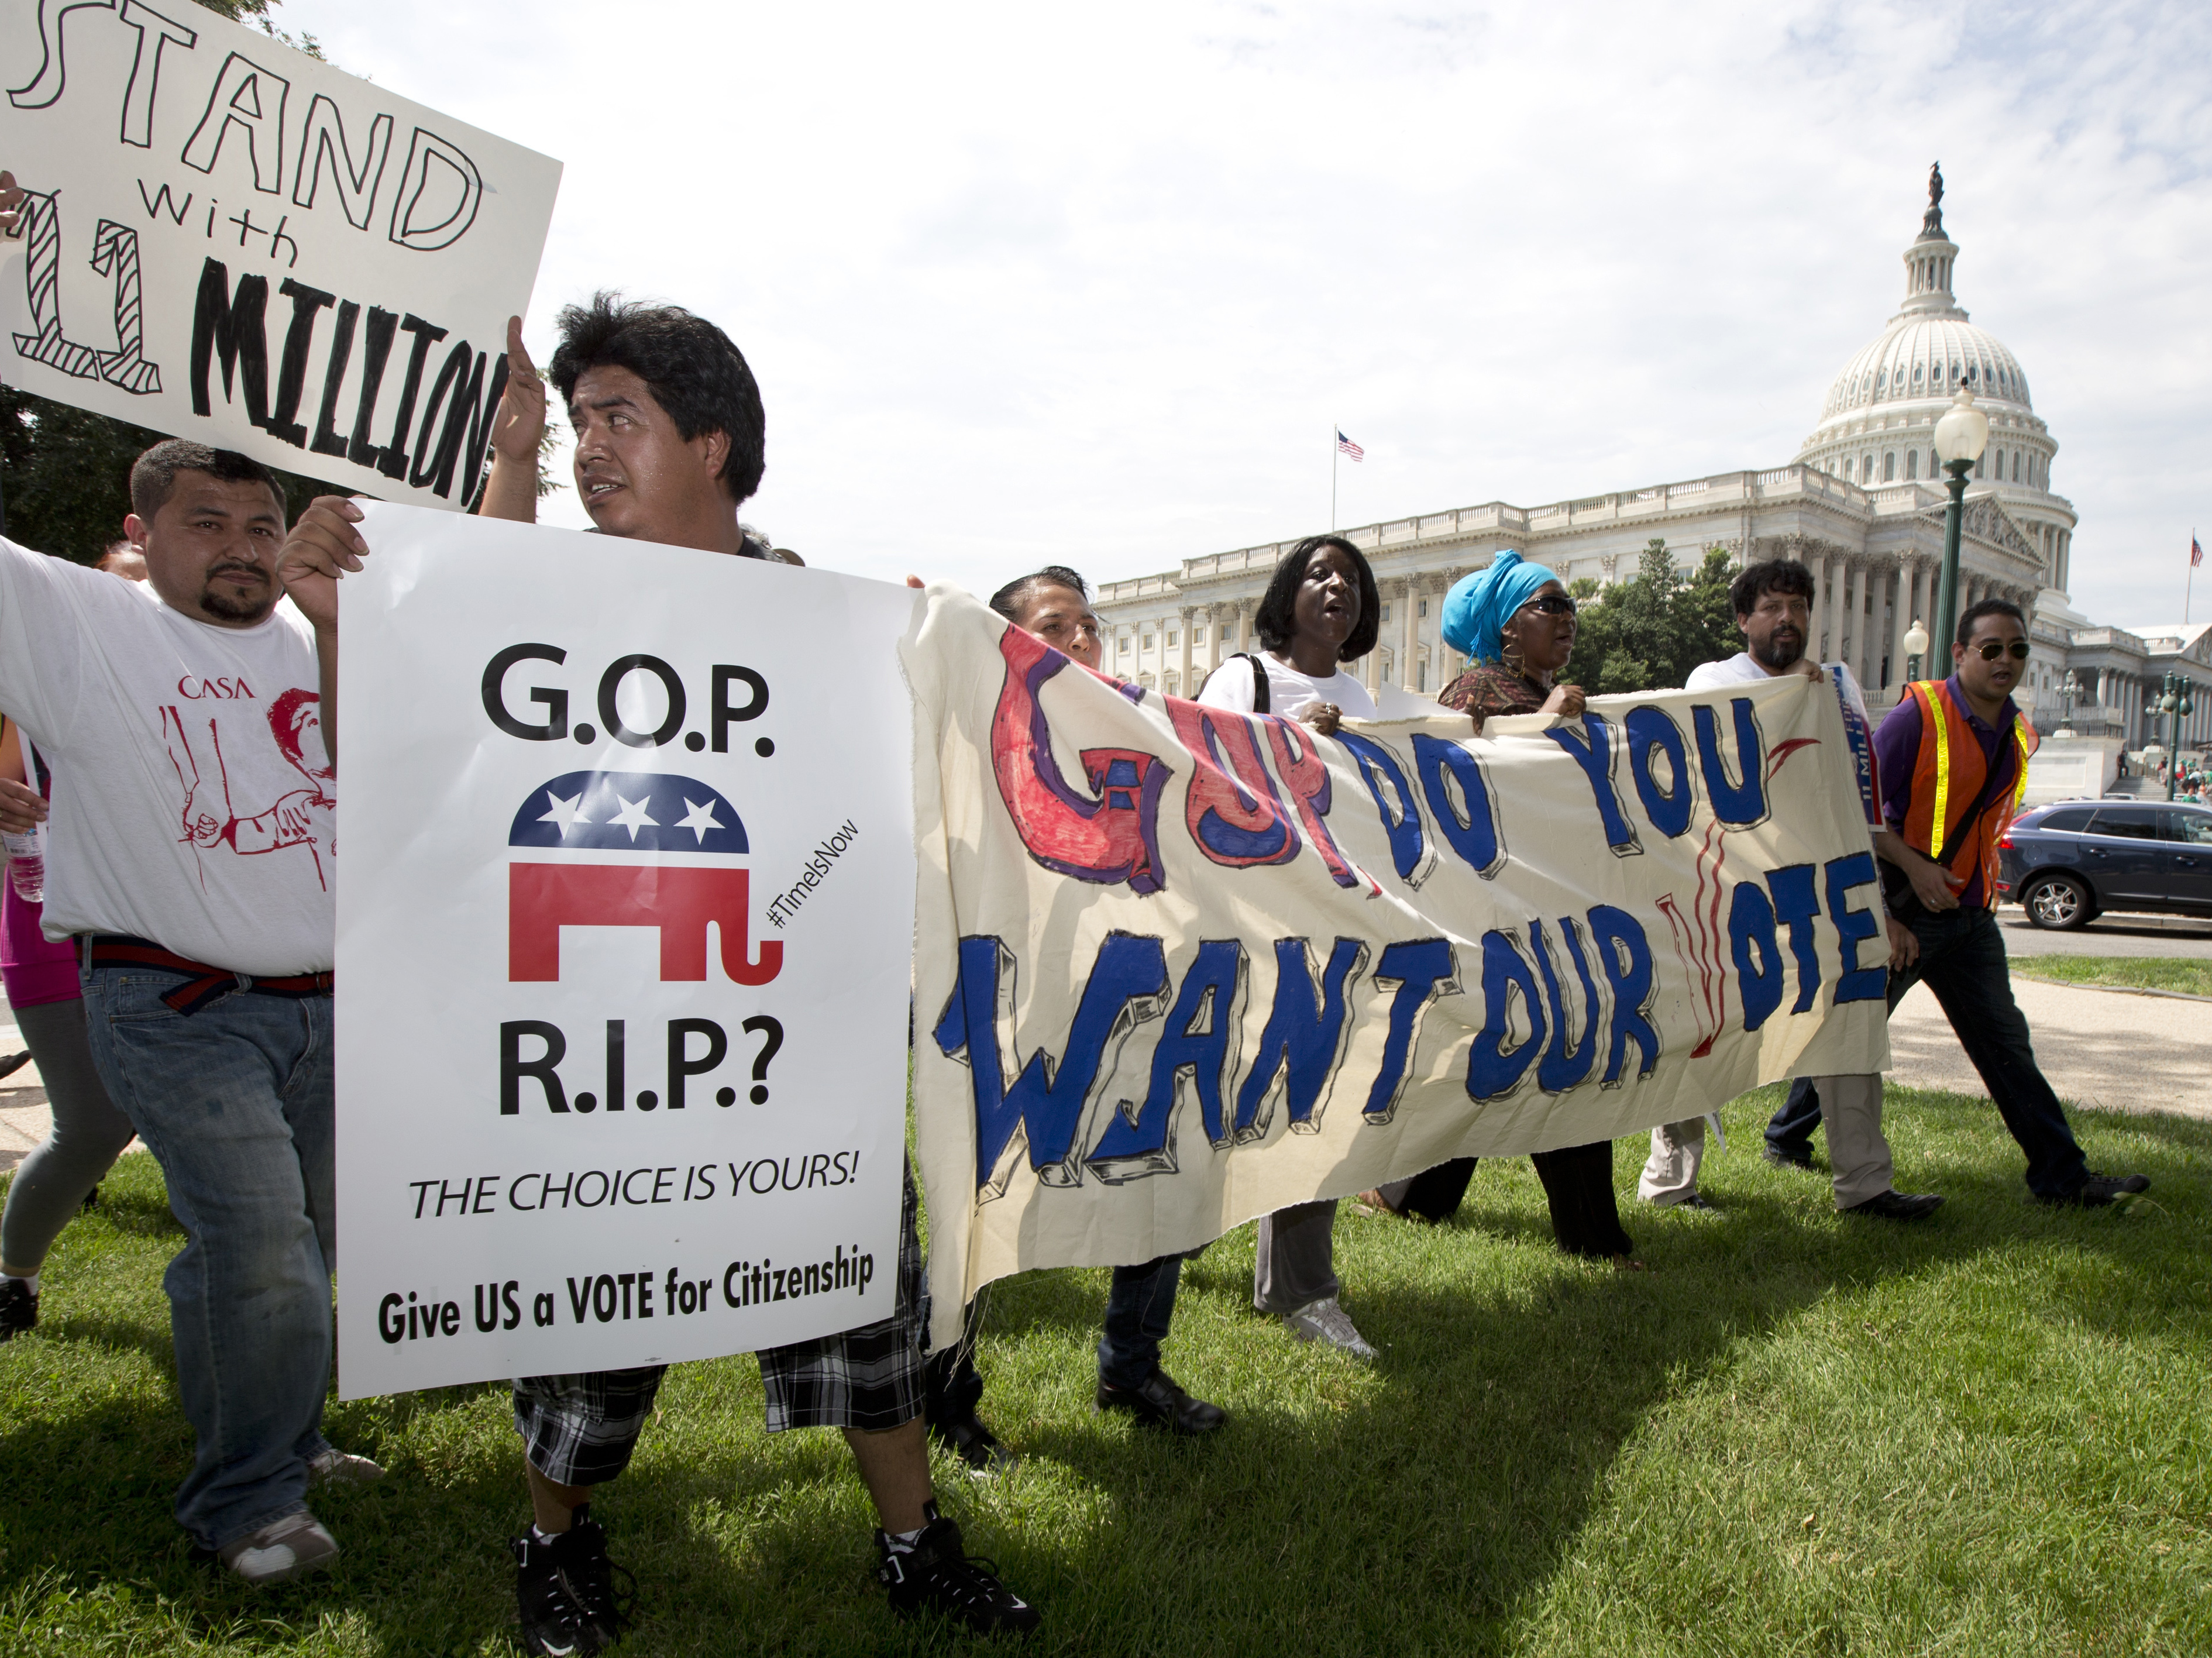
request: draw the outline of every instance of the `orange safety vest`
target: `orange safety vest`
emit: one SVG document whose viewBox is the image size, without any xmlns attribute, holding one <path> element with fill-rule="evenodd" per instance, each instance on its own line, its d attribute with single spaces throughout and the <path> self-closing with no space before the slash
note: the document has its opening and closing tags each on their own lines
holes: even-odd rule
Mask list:
<svg viewBox="0 0 2212 1658">
<path fill-rule="evenodd" d="M 2014 780 L 1993 799 L 1982 800 L 1990 770 L 1980 742 L 1970 726 L 1965 705 L 1952 694 L 1948 681 L 1915 682 L 1905 689 L 1919 705 L 1923 725 L 1911 788 L 1911 804 L 1901 835 L 1905 842 L 1972 884 L 1980 874 L 1984 902 L 1994 903 L 1998 867 L 1998 842 L 2022 802 L 2027 780 L 2027 762 L 2039 742 L 2030 724 L 2015 712 L 2012 729 L 2018 756 Z M 1978 800 L 1983 804 L 1974 823 L 1959 821 Z"/>
</svg>

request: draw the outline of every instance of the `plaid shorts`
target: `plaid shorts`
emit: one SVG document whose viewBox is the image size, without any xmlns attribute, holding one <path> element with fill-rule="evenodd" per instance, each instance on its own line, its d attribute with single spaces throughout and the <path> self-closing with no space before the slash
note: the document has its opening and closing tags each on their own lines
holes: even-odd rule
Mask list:
<svg viewBox="0 0 2212 1658">
<path fill-rule="evenodd" d="M 820 1426 L 881 1430 L 901 1426 L 921 1413 L 926 1387 L 928 1309 L 916 1223 L 915 1190 L 910 1165 L 904 1176 L 894 1312 L 875 1324 L 759 1352 L 768 1430 Z M 513 1388 L 515 1420 L 531 1466 L 557 1485 L 589 1485 L 610 1481 L 624 1471 L 649 1415 L 666 1367 L 656 1365 L 617 1370 L 519 1378 Z"/>
</svg>

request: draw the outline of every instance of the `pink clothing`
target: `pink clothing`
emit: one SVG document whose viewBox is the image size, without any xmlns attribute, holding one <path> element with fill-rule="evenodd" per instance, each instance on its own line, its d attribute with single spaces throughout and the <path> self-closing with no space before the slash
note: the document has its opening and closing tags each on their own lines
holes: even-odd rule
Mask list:
<svg viewBox="0 0 2212 1658">
<path fill-rule="evenodd" d="M 0 874 L 0 982 L 10 1006 L 21 1007 L 79 999 L 82 994 L 75 950 L 69 943 L 50 943 L 41 932 L 42 905 L 21 900 L 4 874 Z"/>
</svg>

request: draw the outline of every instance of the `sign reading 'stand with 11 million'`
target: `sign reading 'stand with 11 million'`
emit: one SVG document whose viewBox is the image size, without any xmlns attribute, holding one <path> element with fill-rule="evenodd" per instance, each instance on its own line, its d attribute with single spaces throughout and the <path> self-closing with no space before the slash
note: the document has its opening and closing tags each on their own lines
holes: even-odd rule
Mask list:
<svg viewBox="0 0 2212 1658">
<path fill-rule="evenodd" d="M 463 508 L 480 471 L 506 376 L 505 320 L 526 308 L 562 170 L 558 162 L 434 112 L 183 0 L 0 0 L 0 162 L 29 193 L 23 234 L 0 246 L 0 380 L 66 404 L 228 449 L 383 499 Z"/>
</svg>

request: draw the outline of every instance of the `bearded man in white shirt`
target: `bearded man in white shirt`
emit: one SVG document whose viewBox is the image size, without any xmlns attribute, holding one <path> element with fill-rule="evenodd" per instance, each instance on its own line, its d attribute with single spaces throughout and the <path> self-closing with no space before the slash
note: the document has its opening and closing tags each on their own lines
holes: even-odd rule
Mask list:
<svg viewBox="0 0 2212 1658">
<path fill-rule="evenodd" d="M 319 671 L 314 630 L 283 597 L 276 566 L 285 532 L 285 501 L 270 471 L 243 456 L 174 440 L 153 446 L 133 466 L 126 535 L 143 550 L 149 580 L 138 585 L 0 540 L 0 699 L 54 768 L 44 925 L 49 938 L 79 939 L 88 1046 L 105 1089 L 159 1161 L 187 1242 L 167 1271 L 180 1401 L 198 1444 L 174 1513 L 201 1549 L 252 1584 L 274 1582 L 324 1564 L 338 1546 L 306 1506 L 310 1479 L 374 1479 L 382 1470 L 333 1449 L 319 1430 L 331 1367 L 331 1276 L 334 1267 L 331 1002 L 334 781 L 317 717 Z"/>
<path fill-rule="evenodd" d="M 1732 608 L 1748 648 L 1731 659 L 1701 665 L 1688 675 L 1686 689 L 1704 690 L 1796 673 L 1834 685 L 1852 747 L 1863 759 L 1863 799 L 1872 842 L 1878 851 L 1890 832 L 1882 820 L 1869 724 L 1862 690 L 1847 665 L 1824 669 L 1805 655 L 1815 579 L 1808 567 L 1796 560 L 1772 560 L 1749 565 L 1731 586 Z M 1892 1188 L 1892 1156 L 1881 1128 L 1882 1077 L 1880 1072 L 1807 1079 L 1818 1094 L 1828 1135 L 1835 1205 L 1842 1212 L 1898 1221 L 1925 1218 L 1944 1201 L 1940 1195 L 1901 1193 Z M 1639 1180 L 1638 1197 L 1656 1205 L 1698 1208 L 1716 1206 L 1697 1189 L 1705 1139 L 1705 1119 L 1696 1118 L 1654 1127 L 1649 1158 Z M 1917 954 L 1911 931 L 1885 914 L 1893 968 L 1908 965 Z"/>
</svg>

